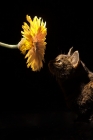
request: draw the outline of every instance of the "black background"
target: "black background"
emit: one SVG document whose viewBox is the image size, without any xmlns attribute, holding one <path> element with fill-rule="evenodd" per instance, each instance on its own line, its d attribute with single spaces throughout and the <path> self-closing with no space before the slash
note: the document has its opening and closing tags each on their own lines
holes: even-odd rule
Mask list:
<svg viewBox="0 0 93 140">
<path fill-rule="evenodd" d="M 25 137 L 25 139 L 53 139 L 65 139 L 68 134 L 68 139 L 74 139 L 73 131 L 74 127 L 71 125 L 73 121 L 76 116 L 69 111 L 66 107 L 64 99 L 61 91 L 54 78 L 50 73 L 48 69 L 48 62 L 59 54 L 62 53 L 67 53 L 70 47 L 74 46 L 74 50 L 78 50 L 80 54 L 81 59 L 92 72 L 93 70 L 93 23 L 93 9 L 91 3 L 80 3 L 76 2 L 72 4 L 70 3 L 64 3 L 60 0 L 54 1 L 53 0 L 47 1 L 41 0 L 37 1 L 32 0 L 28 1 L 3 1 L 0 5 L 0 41 L 5 43 L 12 44 L 16 44 L 20 41 L 21 37 L 22 24 L 26 21 L 26 16 L 27 14 L 31 16 L 32 19 L 35 16 L 42 17 L 45 22 L 46 20 L 47 34 L 46 41 L 47 43 L 45 55 L 45 62 L 40 72 L 34 72 L 26 67 L 26 61 L 23 54 L 18 50 L 13 50 L 5 48 L 0 46 L 0 122 L 1 140 L 6 139 L 21 139 Z"/>
</svg>

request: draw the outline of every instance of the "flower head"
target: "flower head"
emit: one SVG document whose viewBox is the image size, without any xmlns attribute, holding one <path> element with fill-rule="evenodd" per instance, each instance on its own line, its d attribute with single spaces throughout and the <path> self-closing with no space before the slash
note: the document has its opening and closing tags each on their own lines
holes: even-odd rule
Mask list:
<svg viewBox="0 0 93 140">
<path fill-rule="evenodd" d="M 22 24 L 23 31 L 21 31 L 23 37 L 22 38 L 18 45 L 19 47 L 19 48 L 24 55 L 25 53 L 25 58 L 27 58 L 27 67 L 31 67 L 33 71 L 37 71 L 41 69 L 43 66 L 44 56 L 46 47 L 46 43 L 45 41 L 47 33 L 46 25 L 46 21 L 44 24 L 43 19 L 42 21 L 40 17 L 39 19 L 35 16 L 33 20 L 33 22 L 31 18 L 31 17 L 27 15 L 26 18 L 29 24 L 29 26 L 25 21 L 23 26 Z"/>
</svg>

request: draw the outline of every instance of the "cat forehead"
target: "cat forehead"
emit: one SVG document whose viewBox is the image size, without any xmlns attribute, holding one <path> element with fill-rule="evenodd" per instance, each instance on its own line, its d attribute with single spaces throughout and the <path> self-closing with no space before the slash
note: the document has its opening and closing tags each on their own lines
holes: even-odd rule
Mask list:
<svg viewBox="0 0 93 140">
<path fill-rule="evenodd" d="M 69 56 L 67 55 L 61 54 L 57 56 L 56 59 L 56 60 L 64 58 L 69 58 Z"/>
</svg>

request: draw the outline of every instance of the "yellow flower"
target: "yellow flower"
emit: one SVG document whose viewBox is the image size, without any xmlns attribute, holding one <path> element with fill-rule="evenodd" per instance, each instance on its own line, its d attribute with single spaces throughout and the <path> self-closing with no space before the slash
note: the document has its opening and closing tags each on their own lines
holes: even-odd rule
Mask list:
<svg viewBox="0 0 93 140">
<path fill-rule="evenodd" d="M 27 15 L 26 18 L 29 24 L 28 24 L 24 22 L 24 25 L 22 25 L 23 31 L 21 31 L 23 37 L 22 38 L 18 45 L 19 47 L 19 48 L 24 55 L 25 53 L 25 58 L 27 58 L 27 67 L 31 67 L 33 71 L 39 71 L 43 66 L 44 56 L 46 47 L 46 43 L 45 41 L 47 33 L 46 25 L 46 21 L 44 24 L 43 19 L 42 21 L 40 17 L 39 19 L 35 16 L 33 20 L 33 22 L 31 18 L 31 17 Z"/>
</svg>

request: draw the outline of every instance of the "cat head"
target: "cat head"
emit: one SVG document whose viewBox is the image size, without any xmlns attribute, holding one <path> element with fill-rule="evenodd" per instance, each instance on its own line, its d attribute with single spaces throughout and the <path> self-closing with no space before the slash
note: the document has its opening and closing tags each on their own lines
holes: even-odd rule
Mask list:
<svg viewBox="0 0 93 140">
<path fill-rule="evenodd" d="M 49 69 L 52 74 L 58 78 L 65 79 L 66 79 L 74 75 L 76 70 L 79 65 L 80 60 L 79 57 L 79 52 L 77 51 L 73 52 L 73 50 L 72 52 L 73 48 L 74 47 L 70 48 L 69 53 L 68 51 L 67 55 L 62 54 L 58 55 L 55 59 L 50 61 L 48 64 Z"/>
</svg>

